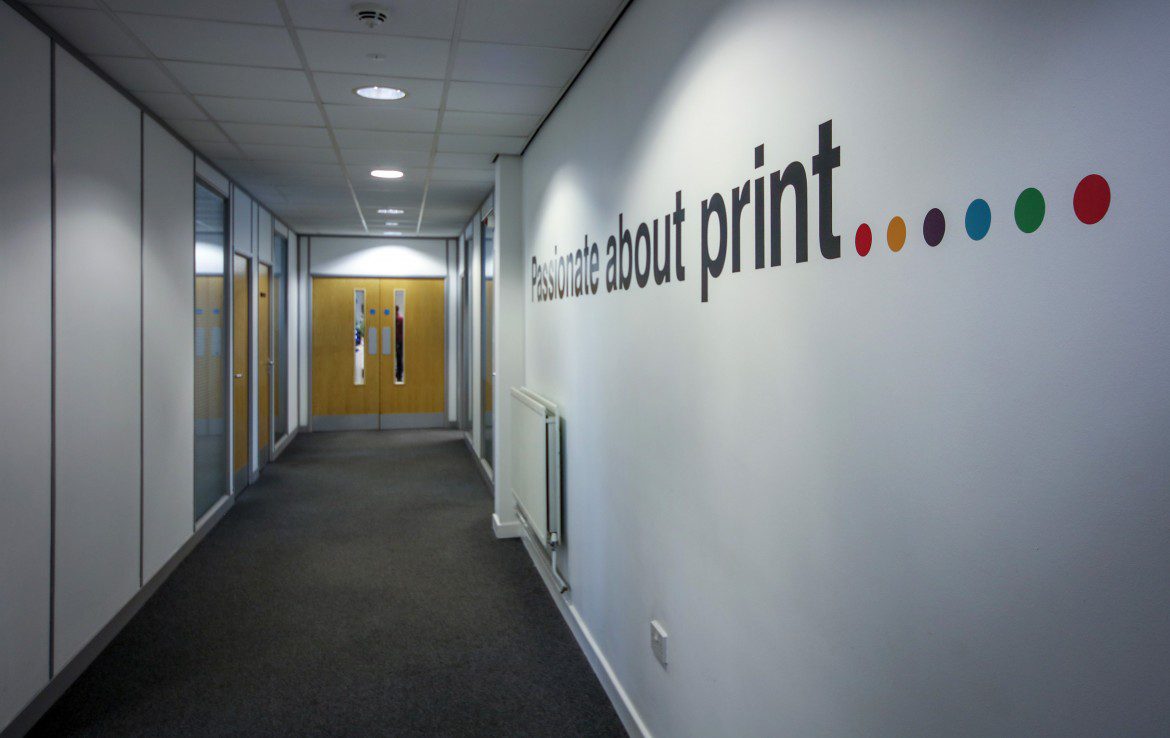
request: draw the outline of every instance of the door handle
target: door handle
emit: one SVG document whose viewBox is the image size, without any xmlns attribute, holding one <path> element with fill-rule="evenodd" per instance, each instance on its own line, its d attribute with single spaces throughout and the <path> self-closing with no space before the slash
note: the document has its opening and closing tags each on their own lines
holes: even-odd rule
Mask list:
<svg viewBox="0 0 1170 738">
<path fill-rule="evenodd" d="M 237 373 L 233 375 L 235 379 L 243 379 L 244 377 L 243 373 Z"/>
</svg>

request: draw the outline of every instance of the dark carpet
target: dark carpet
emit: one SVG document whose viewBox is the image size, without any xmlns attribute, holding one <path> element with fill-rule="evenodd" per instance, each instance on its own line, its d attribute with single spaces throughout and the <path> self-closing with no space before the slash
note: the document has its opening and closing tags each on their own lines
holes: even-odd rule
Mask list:
<svg viewBox="0 0 1170 738">
<path fill-rule="evenodd" d="M 302 435 L 262 476 L 35 728 L 31 735 L 176 736 L 243 735 L 625 736 L 621 723 L 518 540 L 495 540 L 490 527 L 491 499 L 460 436 L 447 430 Z"/>
</svg>

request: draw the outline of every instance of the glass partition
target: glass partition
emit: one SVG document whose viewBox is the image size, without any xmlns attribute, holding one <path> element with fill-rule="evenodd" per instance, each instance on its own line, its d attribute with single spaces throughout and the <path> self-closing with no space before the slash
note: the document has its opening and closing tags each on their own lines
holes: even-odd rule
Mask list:
<svg viewBox="0 0 1170 738">
<path fill-rule="evenodd" d="M 483 458 L 491 467 L 493 459 L 494 440 L 493 423 L 494 350 L 493 339 L 494 291 L 494 213 L 490 213 L 481 226 L 481 344 L 482 348 L 481 361 L 481 373 L 482 393 L 481 397 L 483 440 Z"/>
<path fill-rule="evenodd" d="M 365 354 L 364 350 L 365 342 L 365 289 L 356 289 L 354 293 L 354 325 L 353 330 L 354 352 L 354 375 L 353 384 L 359 386 L 365 385 Z"/>
<path fill-rule="evenodd" d="M 195 307 L 194 324 L 195 388 L 195 498 L 194 513 L 197 521 L 229 490 L 227 437 L 226 346 L 227 335 L 224 306 L 227 260 L 226 247 L 227 201 L 215 192 L 197 182 L 195 210 Z"/>
</svg>

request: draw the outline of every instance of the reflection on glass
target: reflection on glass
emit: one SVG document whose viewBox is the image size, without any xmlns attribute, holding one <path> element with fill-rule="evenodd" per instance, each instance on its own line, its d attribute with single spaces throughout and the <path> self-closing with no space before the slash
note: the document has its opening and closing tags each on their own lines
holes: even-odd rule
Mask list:
<svg viewBox="0 0 1170 738">
<path fill-rule="evenodd" d="M 394 296 L 395 323 L 394 327 L 395 377 L 395 384 L 404 384 L 404 343 L 405 321 L 405 289 L 395 289 Z"/>
<path fill-rule="evenodd" d="M 493 393 L 494 353 L 492 341 L 494 294 L 494 213 L 490 213 L 482 223 L 481 238 L 482 248 L 481 252 L 482 306 L 481 318 L 482 333 L 481 340 L 482 402 L 483 458 L 491 467 L 493 459 Z"/>
<path fill-rule="evenodd" d="M 365 385 L 365 354 L 364 350 L 365 332 L 365 289 L 354 290 L 354 326 L 353 330 L 354 340 L 354 385 Z"/>
<path fill-rule="evenodd" d="M 226 200 L 201 184 L 196 184 L 194 353 L 195 357 L 195 499 L 194 512 L 197 521 L 228 491 L 227 437 L 225 376 L 226 338 L 224 303 L 226 280 Z"/>
<path fill-rule="evenodd" d="M 275 343 L 273 380 L 274 404 L 274 436 L 278 442 L 288 433 L 287 402 L 287 380 L 288 370 L 286 358 L 288 354 L 288 283 L 289 277 L 287 268 L 288 248 L 288 240 L 284 236 L 276 235 L 274 245 L 274 258 L 272 287 L 275 318 Z"/>
</svg>

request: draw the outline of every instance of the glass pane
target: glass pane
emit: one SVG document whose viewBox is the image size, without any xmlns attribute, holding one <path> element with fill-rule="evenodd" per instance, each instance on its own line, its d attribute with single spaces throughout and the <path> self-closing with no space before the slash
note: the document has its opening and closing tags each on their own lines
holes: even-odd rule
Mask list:
<svg viewBox="0 0 1170 738">
<path fill-rule="evenodd" d="M 365 289 L 354 290 L 354 385 L 365 385 Z"/>
<path fill-rule="evenodd" d="M 482 354 L 481 358 L 483 451 L 483 457 L 490 467 L 493 459 L 493 418 L 494 348 L 492 342 L 493 331 L 494 281 L 494 214 L 489 214 L 488 218 L 483 221 L 481 234 L 482 252 L 481 267 L 482 289 L 481 335 Z"/>
<path fill-rule="evenodd" d="M 226 280 L 226 200 L 198 183 L 196 187 L 195 262 L 195 481 L 194 488 L 196 521 L 201 517 L 228 491 L 226 363 L 226 331 L 224 307 Z"/>
<path fill-rule="evenodd" d="M 288 239 L 277 234 L 274 245 L 274 266 L 272 286 L 275 318 L 274 330 L 275 334 L 274 371 L 273 376 L 274 390 L 274 435 L 278 441 L 288 434 L 287 402 L 288 396 L 288 290 L 289 276 L 287 267 Z"/>
<path fill-rule="evenodd" d="M 405 289 L 396 289 L 394 293 L 395 326 L 394 337 L 395 343 L 394 347 L 395 359 L 395 383 L 400 385 L 405 383 L 404 368 L 404 345 L 405 323 Z"/>
</svg>

